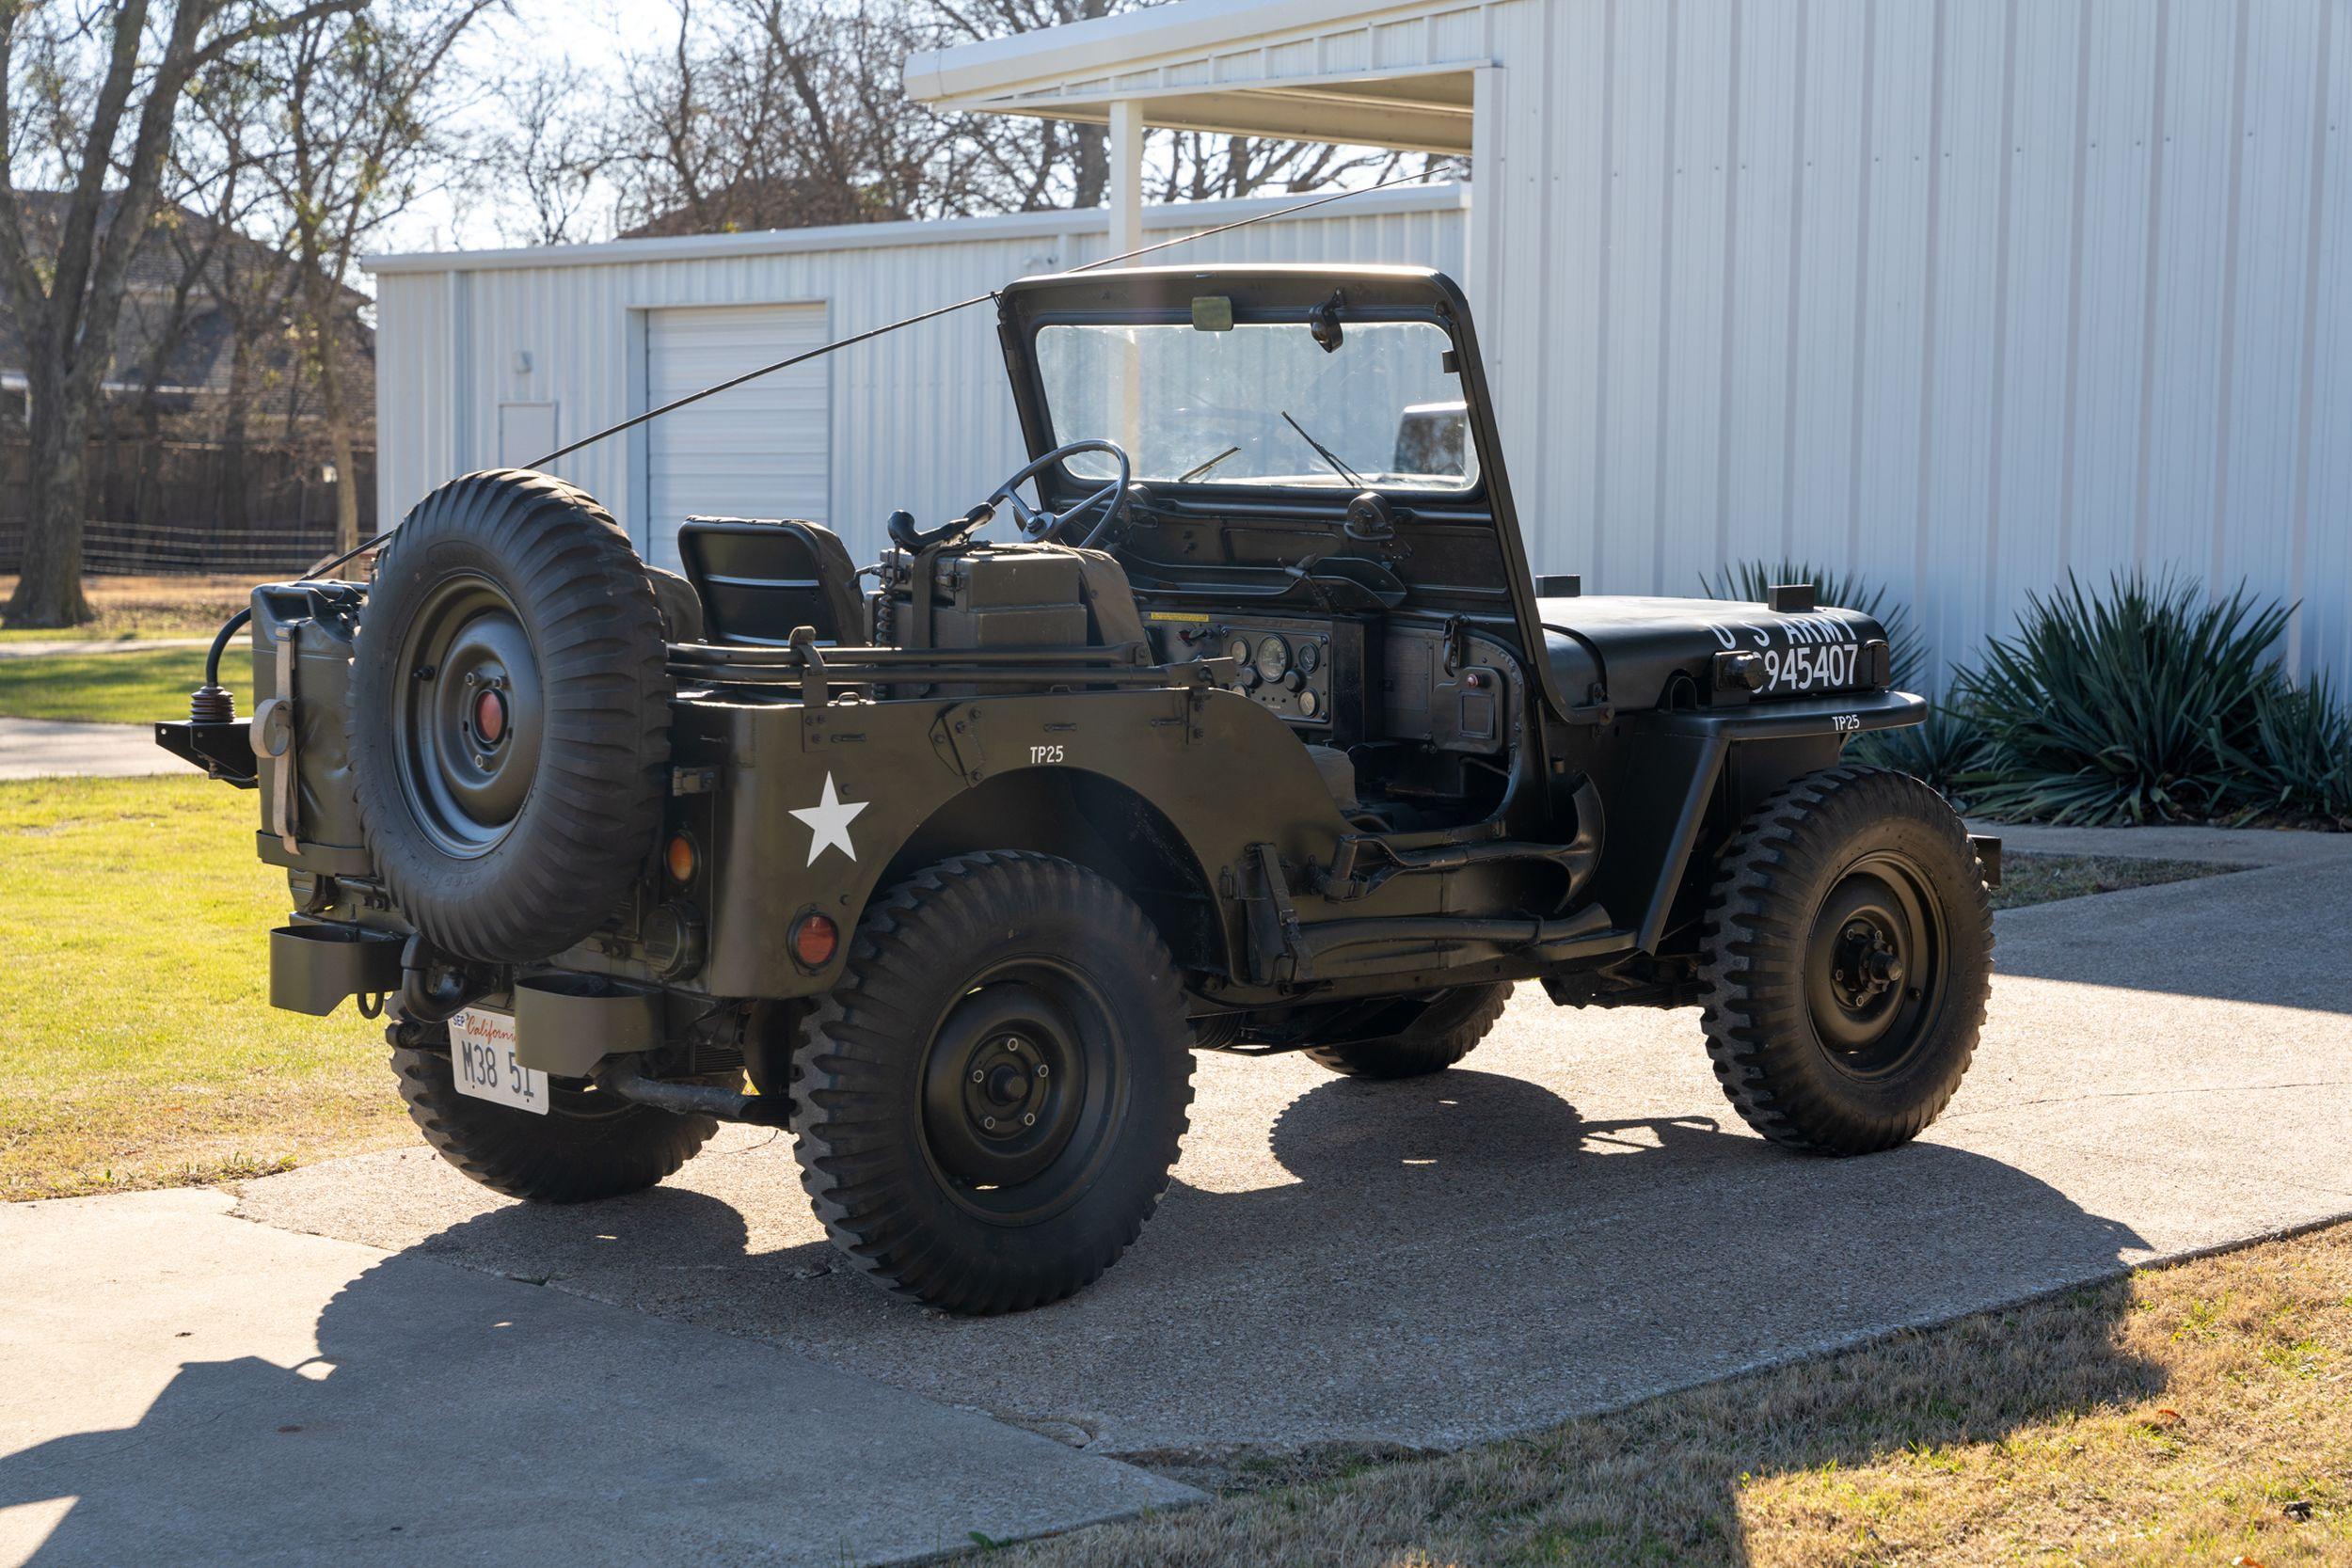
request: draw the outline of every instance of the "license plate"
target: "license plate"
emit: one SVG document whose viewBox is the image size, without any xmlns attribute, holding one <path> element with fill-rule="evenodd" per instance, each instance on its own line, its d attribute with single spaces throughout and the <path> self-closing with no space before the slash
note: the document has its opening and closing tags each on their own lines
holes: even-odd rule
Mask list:
<svg viewBox="0 0 2352 1568">
<path fill-rule="evenodd" d="M 523 1066 L 516 1056 L 517 1033 L 514 1015 L 479 1007 L 469 1007 L 453 1014 L 451 1020 L 452 1066 L 455 1086 L 464 1094 L 534 1114 L 548 1114 L 548 1084 L 547 1072 Z"/>
<path fill-rule="evenodd" d="M 1828 643 L 1801 643 L 1783 648 L 1761 649 L 1766 679 L 1759 691 L 1766 694 L 1848 689 L 1864 684 L 1862 667 L 1863 644 L 1857 641 Z"/>
</svg>

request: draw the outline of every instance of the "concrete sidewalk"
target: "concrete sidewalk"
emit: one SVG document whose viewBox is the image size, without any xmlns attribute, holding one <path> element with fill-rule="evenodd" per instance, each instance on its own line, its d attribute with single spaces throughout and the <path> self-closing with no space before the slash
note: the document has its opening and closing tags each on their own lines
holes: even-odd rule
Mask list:
<svg viewBox="0 0 2352 1568">
<path fill-rule="evenodd" d="M 764 1346 L 434 1261 L 239 1222 L 218 1193 L 187 1191 L 0 1206 L 0 1562 L 10 1564 L 316 1563 L 833 1564 L 898 1560 L 1189 1500 L 1188 1489 L 1136 1469 Z"/>
<path fill-rule="evenodd" d="M 149 639 L 130 638 L 92 639 L 62 638 L 0 641 L 0 659 L 137 652 L 153 650 L 209 647 L 210 637 L 175 637 Z"/>
<path fill-rule="evenodd" d="M 0 780 L 21 780 L 46 776 L 120 777 L 196 772 L 190 765 L 157 747 L 152 726 L 0 717 Z"/>
</svg>

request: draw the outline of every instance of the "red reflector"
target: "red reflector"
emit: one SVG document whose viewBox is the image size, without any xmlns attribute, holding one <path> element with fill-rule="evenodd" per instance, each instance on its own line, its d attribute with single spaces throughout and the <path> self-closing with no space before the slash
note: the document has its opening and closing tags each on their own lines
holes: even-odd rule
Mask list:
<svg viewBox="0 0 2352 1568">
<path fill-rule="evenodd" d="M 791 934 L 792 951 L 797 960 L 808 969 L 821 968 L 830 961 L 836 949 L 838 935 L 834 922 L 824 914 L 813 913 L 803 917 L 794 927 Z"/>
<path fill-rule="evenodd" d="M 691 882 L 696 867 L 696 855 L 692 840 L 685 833 L 677 833 L 668 844 L 666 853 L 667 869 L 674 879 L 682 884 Z"/>
<path fill-rule="evenodd" d="M 506 712 L 504 700 L 499 691 L 492 689 L 483 691 L 476 702 L 476 729 L 481 738 L 486 742 L 494 743 L 501 739 L 505 729 Z"/>
</svg>

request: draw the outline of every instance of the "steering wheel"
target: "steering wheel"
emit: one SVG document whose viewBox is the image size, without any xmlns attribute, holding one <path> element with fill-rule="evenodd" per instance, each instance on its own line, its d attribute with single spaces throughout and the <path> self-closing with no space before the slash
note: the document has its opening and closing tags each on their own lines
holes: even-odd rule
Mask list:
<svg viewBox="0 0 2352 1568">
<path fill-rule="evenodd" d="M 913 515 L 903 511 L 892 514 L 887 529 L 892 541 L 911 552 L 962 539 L 993 520 L 1000 505 L 1009 505 L 1016 527 L 1024 538 L 1035 542 L 1059 539 L 1073 520 L 1098 507 L 1103 515 L 1077 544 L 1089 546 L 1128 510 L 1131 463 L 1121 447 L 1107 439 L 1089 439 L 1066 444 L 1041 454 L 1019 469 L 968 514 L 930 531 L 918 531 Z M 1073 455 L 1096 451 L 1108 453 L 1117 460 L 1118 475 L 1057 513 L 1030 505 L 1019 495 L 1019 487 Z"/>
</svg>

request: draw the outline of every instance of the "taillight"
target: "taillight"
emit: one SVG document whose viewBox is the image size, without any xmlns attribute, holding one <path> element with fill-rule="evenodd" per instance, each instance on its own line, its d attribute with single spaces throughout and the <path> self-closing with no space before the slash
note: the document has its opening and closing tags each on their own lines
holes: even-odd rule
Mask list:
<svg viewBox="0 0 2352 1568">
<path fill-rule="evenodd" d="M 805 968 L 815 970 L 823 968 L 834 957 L 837 947 L 838 930 L 834 922 L 823 913 L 812 912 L 801 917 L 790 932 L 791 950 L 796 961 Z"/>
</svg>

